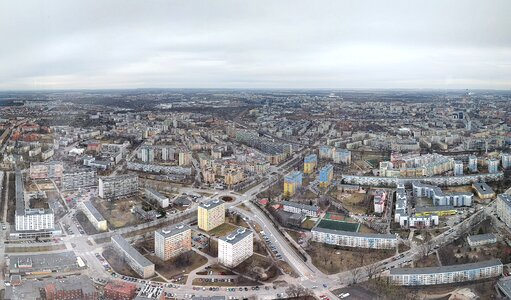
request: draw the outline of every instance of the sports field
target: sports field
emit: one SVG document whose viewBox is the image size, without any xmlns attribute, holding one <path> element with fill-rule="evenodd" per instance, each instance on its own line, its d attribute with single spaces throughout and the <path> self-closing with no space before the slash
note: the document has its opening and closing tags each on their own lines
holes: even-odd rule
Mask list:
<svg viewBox="0 0 511 300">
<path fill-rule="evenodd" d="M 354 232 L 358 232 L 360 227 L 360 223 L 352 223 L 341 221 L 335 221 L 323 219 L 318 223 L 317 227 L 329 229 L 345 231 Z"/>
</svg>

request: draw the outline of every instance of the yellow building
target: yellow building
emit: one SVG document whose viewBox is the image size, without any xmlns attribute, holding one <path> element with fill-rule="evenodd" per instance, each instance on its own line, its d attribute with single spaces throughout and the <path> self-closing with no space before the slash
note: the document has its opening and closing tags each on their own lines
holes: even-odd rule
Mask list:
<svg viewBox="0 0 511 300">
<path fill-rule="evenodd" d="M 304 173 L 306 174 L 310 174 L 314 172 L 317 165 L 317 155 L 315 154 L 309 154 L 311 155 L 307 155 L 304 159 Z"/>
<path fill-rule="evenodd" d="M 225 206 L 223 201 L 218 199 L 214 199 L 207 202 L 201 203 L 198 207 L 198 225 L 199 229 L 201 229 L 205 231 L 209 231 L 219 226 L 225 222 Z"/>
<path fill-rule="evenodd" d="M 293 171 L 284 177 L 284 195 L 291 196 L 295 194 L 297 189 L 302 186 L 302 173 L 298 171 Z"/>
</svg>

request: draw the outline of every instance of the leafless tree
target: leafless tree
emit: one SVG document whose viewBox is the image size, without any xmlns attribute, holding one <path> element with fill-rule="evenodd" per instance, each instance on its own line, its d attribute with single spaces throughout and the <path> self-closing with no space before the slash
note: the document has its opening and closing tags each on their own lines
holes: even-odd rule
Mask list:
<svg viewBox="0 0 511 300">
<path fill-rule="evenodd" d="M 378 272 L 378 268 L 381 266 L 378 264 L 369 264 L 364 267 L 365 272 L 366 272 L 369 279 L 372 279 Z"/>
<path fill-rule="evenodd" d="M 286 290 L 286 294 L 289 296 L 298 298 L 308 296 L 312 294 L 310 290 L 300 285 L 291 284 Z"/>
<path fill-rule="evenodd" d="M 351 276 L 351 283 L 354 284 L 358 283 L 362 278 L 362 269 L 360 268 L 353 268 L 355 269 L 351 269 L 349 272 Z"/>
</svg>

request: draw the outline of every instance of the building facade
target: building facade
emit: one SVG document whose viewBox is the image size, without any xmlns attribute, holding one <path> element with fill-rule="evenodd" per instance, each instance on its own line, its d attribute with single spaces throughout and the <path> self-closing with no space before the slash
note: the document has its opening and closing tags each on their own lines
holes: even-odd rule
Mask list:
<svg viewBox="0 0 511 300">
<path fill-rule="evenodd" d="M 333 229 L 321 228 L 316 226 L 311 230 L 312 236 L 312 241 L 333 245 L 348 247 L 362 248 L 379 249 L 392 249 L 398 246 L 398 242 L 396 235 L 390 234 L 367 234 L 356 232 L 351 232 Z"/>
<path fill-rule="evenodd" d="M 104 198 L 117 198 L 127 196 L 138 192 L 138 176 L 134 174 L 128 174 L 124 175 L 115 176 L 107 177 L 99 177 L 98 192 L 99 197 Z"/>
<path fill-rule="evenodd" d="M 63 190 L 65 191 L 69 190 L 73 190 L 81 188 L 90 187 L 97 185 L 97 180 L 96 171 L 93 169 L 82 169 L 80 170 L 76 170 L 64 173 L 62 179 L 61 185 Z"/>
<path fill-rule="evenodd" d="M 509 227 L 511 227 L 511 195 L 505 194 L 500 194 L 497 196 L 496 207 L 496 211 L 499 218 Z"/>
<path fill-rule="evenodd" d="M 499 259 L 493 259 L 493 260 L 457 265 L 437 267 L 415 268 L 399 268 L 391 269 L 389 277 L 391 282 L 396 285 L 409 286 L 431 285 L 455 283 L 468 281 L 472 281 L 487 278 L 496 277 L 502 275 L 503 265 Z"/>
<path fill-rule="evenodd" d="M 288 201 L 282 201 L 283 210 L 287 212 L 295 213 L 304 215 L 312 217 L 317 217 L 319 213 L 319 208 L 316 206 L 307 205 Z"/>
<path fill-rule="evenodd" d="M 319 174 L 319 186 L 323 188 L 324 188 L 328 187 L 331 183 L 333 179 L 333 167 L 331 164 L 327 164 L 327 165 L 320 169 Z"/>
<path fill-rule="evenodd" d="M 297 171 L 293 171 L 285 176 L 284 179 L 284 194 L 288 196 L 291 196 L 295 194 L 298 188 L 302 187 L 302 181 L 303 177 L 301 172 Z"/>
<path fill-rule="evenodd" d="M 101 231 L 107 231 L 108 229 L 106 220 L 90 201 L 82 201 L 84 202 L 80 202 L 79 207 L 84 213 L 88 219 L 96 229 L 96 230 Z"/>
<path fill-rule="evenodd" d="M 145 188 L 145 194 L 146 198 L 155 203 L 159 206 L 163 208 L 167 208 L 169 205 L 169 199 L 160 193 L 156 190 L 152 188 Z"/>
<path fill-rule="evenodd" d="M 214 199 L 207 202 L 200 203 L 198 207 L 198 228 L 205 231 L 209 231 L 221 225 L 225 222 L 225 205 L 223 201 L 218 199 Z"/>
<path fill-rule="evenodd" d="M 177 225 L 155 231 L 155 237 L 154 242 L 155 252 L 156 256 L 165 261 L 173 257 L 179 256 L 181 254 L 187 252 L 191 250 L 191 229 L 189 226 L 182 224 Z"/>
<path fill-rule="evenodd" d="M 304 162 L 304 171 L 303 169 L 304 174 L 310 174 L 314 172 L 317 166 L 317 155 L 315 154 L 310 154 L 306 156 L 305 155 Z"/>
<path fill-rule="evenodd" d="M 253 255 L 253 232 L 248 229 L 240 227 L 226 236 L 219 238 L 218 243 L 218 259 L 219 263 L 227 267 L 231 268 L 235 267 Z"/>
<path fill-rule="evenodd" d="M 115 249 L 120 253 L 121 253 L 128 264 L 139 276 L 145 279 L 154 276 L 155 272 L 155 265 L 142 255 L 125 240 L 121 235 L 115 235 L 110 238 Z"/>
</svg>

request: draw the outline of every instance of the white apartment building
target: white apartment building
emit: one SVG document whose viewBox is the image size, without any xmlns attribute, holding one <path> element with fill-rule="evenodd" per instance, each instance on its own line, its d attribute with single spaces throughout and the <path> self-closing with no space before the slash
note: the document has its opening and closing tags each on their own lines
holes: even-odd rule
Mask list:
<svg viewBox="0 0 511 300">
<path fill-rule="evenodd" d="M 67 172 L 63 174 L 61 185 L 61 189 L 65 191 L 94 186 L 97 184 L 97 180 L 96 171 L 92 169 L 78 169 L 80 170 L 75 170 Z"/>
<path fill-rule="evenodd" d="M 145 196 L 150 200 L 158 204 L 160 207 L 165 208 L 169 206 L 169 199 L 161 194 L 156 190 L 152 188 L 145 188 Z"/>
<path fill-rule="evenodd" d="M 496 243 L 497 242 L 497 238 L 494 234 L 490 233 L 486 234 L 470 235 L 467 237 L 467 241 L 470 247 L 475 247 L 490 244 Z"/>
<path fill-rule="evenodd" d="M 473 194 L 465 192 L 445 193 L 438 187 L 429 185 L 416 181 L 412 183 L 413 193 L 414 197 L 427 197 L 433 200 L 433 205 L 438 206 L 471 206 Z"/>
<path fill-rule="evenodd" d="M 463 162 L 459 160 L 455 160 L 454 163 L 454 176 L 459 176 L 463 175 L 463 171 L 464 165 L 463 167 Z"/>
<path fill-rule="evenodd" d="M 79 207 L 84 213 L 95 228 L 99 231 L 104 231 L 108 230 L 107 226 L 107 222 L 101 214 L 94 206 L 90 201 L 84 201 L 79 204 Z"/>
<path fill-rule="evenodd" d="M 108 177 L 99 177 L 98 191 L 99 197 L 104 198 L 117 198 L 130 195 L 138 192 L 138 176 L 135 174 L 126 174 L 128 175 L 123 175 Z"/>
<path fill-rule="evenodd" d="M 374 234 L 353 232 L 324 228 L 316 227 L 311 230 L 312 236 L 312 241 L 333 245 L 348 247 L 379 249 L 390 249 L 395 248 L 398 244 L 397 236 L 393 234 Z"/>
<path fill-rule="evenodd" d="M 493 259 L 493 260 L 457 265 L 437 267 L 415 268 L 399 268 L 391 269 L 389 277 L 391 282 L 396 285 L 411 286 L 445 284 L 477 280 L 487 278 L 496 277 L 502 275 L 503 265 L 499 259 Z"/>
<path fill-rule="evenodd" d="M 115 235 L 110 238 L 114 247 L 118 252 L 122 254 L 128 264 L 137 274 L 143 278 L 149 278 L 155 275 L 155 265 L 142 255 L 125 240 L 121 235 Z"/>
<path fill-rule="evenodd" d="M 191 228 L 188 226 L 183 224 L 179 224 L 171 227 L 165 228 L 155 231 L 155 238 L 154 242 L 155 252 L 156 256 L 165 261 L 173 257 L 179 256 L 181 254 L 191 250 Z"/>
<path fill-rule="evenodd" d="M 235 267 L 253 255 L 253 232 L 248 229 L 240 227 L 226 236 L 219 238 L 218 243 L 218 259 L 219 263 L 227 267 L 231 268 Z"/>
<path fill-rule="evenodd" d="M 29 231 L 54 230 L 54 214 L 52 209 L 35 209 L 27 208 L 25 202 L 25 197 L 23 179 L 22 174 L 20 170 L 16 170 L 15 177 L 15 200 L 16 204 L 15 215 L 15 225 L 16 231 Z"/>
<path fill-rule="evenodd" d="M 505 194 L 499 194 L 497 197 L 496 206 L 496 210 L 497 214 L 502 221 L 509 227 L 511 227 L 511 195 Z"/>
<path fill-rule="evenodd" d="M 288 201 L 282 201 L 283 209 L 284 211 L 294 213 L 301 214 L 312 217 L 316 217 L 318 216 L 319 208 L 316 206 L 307 205 Z"/>
</svg>

